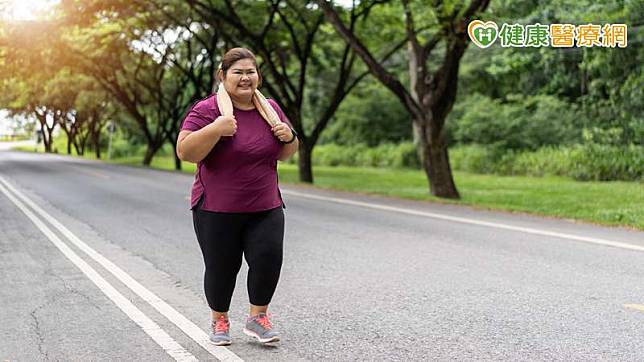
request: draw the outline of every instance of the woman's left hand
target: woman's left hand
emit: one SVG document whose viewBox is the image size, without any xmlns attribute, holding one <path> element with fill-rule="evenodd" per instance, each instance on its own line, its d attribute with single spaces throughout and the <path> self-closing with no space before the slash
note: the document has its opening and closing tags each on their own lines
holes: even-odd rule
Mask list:
<svg viewBox="0 0 644 362">
<path fill-rule="evenodd" d="M 281 122 L 271 128 L 275 136 L 276 137 L 282 142 L 287 142 L 293 139 L 293 134 L 289 126 L 285 122 Z"/>
</svg>

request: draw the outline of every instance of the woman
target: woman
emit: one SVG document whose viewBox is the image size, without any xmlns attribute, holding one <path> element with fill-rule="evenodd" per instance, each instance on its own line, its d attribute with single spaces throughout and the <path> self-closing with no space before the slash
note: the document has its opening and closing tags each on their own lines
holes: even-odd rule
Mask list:
<svg viewBox="0 0 644 362">
<path fill-rule="evenodd" d="M 286 117 L 275 101 L 265 99 L 257 89 L 262 80 L 254 54 L 246 48 L 233 48 L 225 54 L 216 76 L 220 83 L 218 92 L 196 103 L 184 119 L 177 141 L 177 153 L 180 159 L 198 164 L 192 191 L 191 206 L 195 231 L 203 255 L 205 266 L 204 286 L 206 298 L 211 309 L 212 321 L 211 341 L 217 345 L 230 345 L 228 312 L 243 254 L 249 267 L 247 285 L 251 309 L 243 332 L 265 343 L 279 341 L 279 335 L 273 328 L 267 314 L 268 307 L 277 285 L 282 262 L 284 226 L 283 202 L 278 188 L 277 160 L 285 161 L 297 151 L 299 142 Z"/>
</svg>

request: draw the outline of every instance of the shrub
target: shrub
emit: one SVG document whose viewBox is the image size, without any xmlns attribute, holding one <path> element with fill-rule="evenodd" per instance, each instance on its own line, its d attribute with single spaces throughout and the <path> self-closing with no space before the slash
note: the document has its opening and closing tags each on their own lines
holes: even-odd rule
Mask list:
<svg viewBox="0 0 644 362">
<path fill-rule="evenodd" d="M 607 181 L 612 180 L 641 181 L 644 171 L 644 146 L 629 145 L 627 146 L 617 146 L 593 144 L 588 144 L 577 147 L 577 152 L 572 153 L 570 176 L 577 180 L 586 180 Z"/>
<path fill-rule="evenodd" d="M 573 105 L 555 97 L 542 95 L 527 97 L 516 95 L 509 95 L 506 102 L 475 94 L 466 98 L 455 106 L 454 112 L 448 117 L 447 130 L 451 143 L 466 144 L 480 144 L 504 149 L 525 150 L 535 150 L 548 145 L 556 145 L 571 144 L 581 141 L 581 137 L 578 125 L 578 113 Z"/>
<path fill-rule="evenodd" d="M 460 146 L 450 150 L 450 158 L 453 169 L 476 173 L 492 173 L 504 175 L 515 175 L 538 176 L 552 175 L 565 176 L 582 181 L 588 180 L 605 181 L 619 180 L 628 181 L 641 181 L 644 173 L 644 147 L 636 145 L 618 146 L 590 144 L 565 147 L 543 147 L 534 152 L 528 151 L 505 151 L 495 148 L 477 145 Z"/>
<path fill-rule="evenodd" d="M 461 146 L 450 149 L 449 152 L 450 162 L 452 169 L 476 173 L 496 173 L 496 164 L 501 155 L 494 148 L 476 144 L 471 144 L 473 145 Z"/>
<path fill-rule="evenodd" d="M 398 144 L 385 143 L 378 146 L 369 148 L 364 144 L 359 144 L 347 146 L 342 146 L 334 144 L 328 144 L 316 146 L 313 152 L 313 165 L 336 166 L 340 165 L 347 166 L 376 167 L 405 168 L 420 168 L 420 162 L 417 155 L 415 147 L 410 141 Z"/>
</svg>

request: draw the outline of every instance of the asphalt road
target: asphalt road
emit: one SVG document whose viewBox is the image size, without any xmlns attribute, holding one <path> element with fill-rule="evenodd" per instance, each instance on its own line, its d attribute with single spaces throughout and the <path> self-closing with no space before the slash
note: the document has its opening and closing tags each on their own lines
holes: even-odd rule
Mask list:
<svg viewBox="0 0 644 362">
<path fill-rule="evenodd" d="M 277 347 L 260 346 L 241 333 L 242 323 L 247 313 L 246 266 L 240 272 L 231 310 L 233 344 L 229 348 L 209 347 L 205 339 L 210 317 L 202 290 L 203 264 L 193 230 L 188 198 L 192 179 L 190 175 L 112 165 L 57 156 L 3 151 L 0 160 L 0 360 L 134 360 L 151 361 L 236 359 L 293 361 L 302 360 L 644 360 L 644 233 L 546 218 L 287 186 L 282 187 L 287 205 L 286 218 L 285 260 L 278 289 L 271 307 L 274 323 L 284 337 Z"/>
</svg>

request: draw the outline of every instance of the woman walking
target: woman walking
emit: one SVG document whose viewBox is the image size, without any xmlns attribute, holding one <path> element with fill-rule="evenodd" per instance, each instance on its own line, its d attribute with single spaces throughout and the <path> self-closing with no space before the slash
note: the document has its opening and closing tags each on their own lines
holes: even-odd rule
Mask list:
<svg viewBox="0 0 644 362">
<path fill-rule="evenodd" d="M 181 160 L 198 163 L 192 190 L 191 205 L 195 232 L 202 252 L 205 266 L 204 285 L 206 298 L 211 310 L 212 320 L 211 341 L 217 345 L 231 344 L 228 313 L 237 275 L 244 257 L 249 267 L 247 285 L 250 303 L 249 314 L 243 331 L 263 343 L 279 341 L 279 335 L 270 322 L 267 310 L 278 283 L 282 263 L 284 226 L 283 204 L 277 181 L 277 160 L 285 161 L 299 149 L 297 135 L 276 102 L 265 99 L 257 89 L 262 80 L 253 52 L 244 48 L 233 48 L 225 54 L 216 76 L 220 84 L 217 93 L 197 102 L 184 118 L 178 138 L 176 151 Z"/>
</svg>

